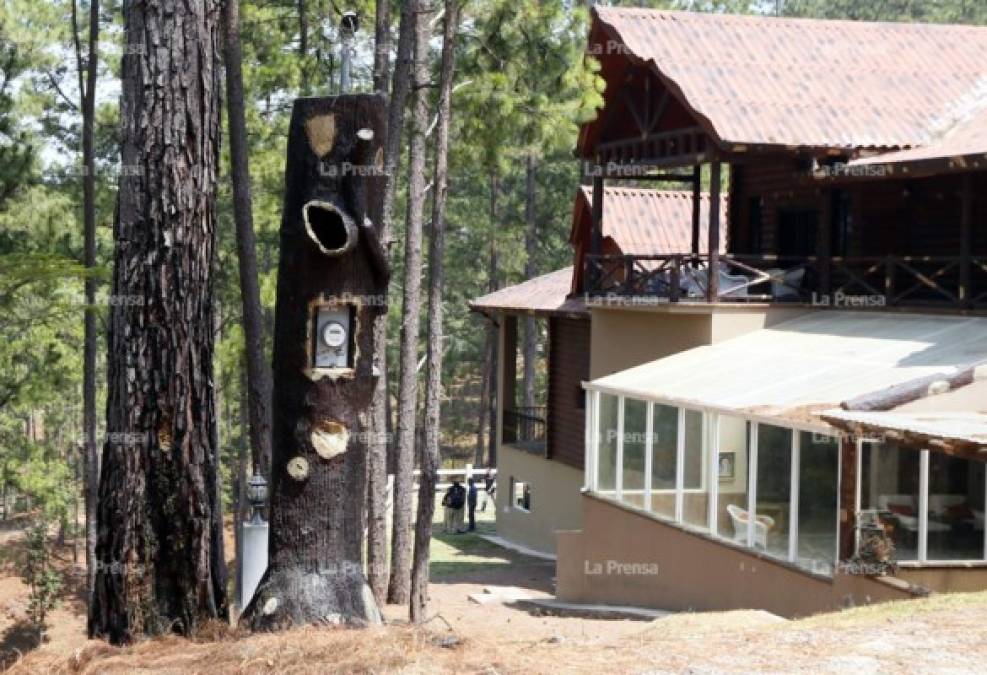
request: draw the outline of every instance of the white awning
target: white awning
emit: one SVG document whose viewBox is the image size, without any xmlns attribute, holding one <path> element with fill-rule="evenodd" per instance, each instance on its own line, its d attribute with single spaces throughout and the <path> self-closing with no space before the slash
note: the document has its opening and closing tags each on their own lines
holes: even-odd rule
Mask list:
<svg viewBox="0 0 987 675">
<path fill-rule="evenodd" d="M 782 417 L 809 422 L 818 421 L 818 412 L 839 406 L 842 401 L 928 375 L 951 373 L 987 361 L 987 318 L 929 315 L 818 310 L 786 322 L 713 345 L 696 348 L 588 382 L 589 389 L 668 403 L 767 417 Z"/>
</svg>

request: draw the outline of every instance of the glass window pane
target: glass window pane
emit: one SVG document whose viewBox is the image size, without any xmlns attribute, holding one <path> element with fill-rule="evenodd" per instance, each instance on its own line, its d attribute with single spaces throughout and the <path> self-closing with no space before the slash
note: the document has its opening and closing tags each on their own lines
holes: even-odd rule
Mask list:
<svg viewBox="0 0 987 675">
<path fill-rule="evenodd" d="M 618 427 L 618 397 L 600 393 L 599 398 L 598 480 L 597 487 L 599 492 L 614 492 L 616 485 L 616 470 Z"/>
<path fill-rule="evenodd" d="M 767 424 L 760 424 L 758 433 L 757 480 L 756 490 L 757 500 L 754 546 L 779 557 L 788 558 L 789 521 L 791 498 L 791 484 L 792 430 Z"/>
<path fill-rule="evenodd" d="M 984 463 L 961 459 L 930 451 L 929 474 L 927 559 L 942 561 L 965 560 L 979 560 L 984 558 Z"/>
<path fill-rule="evenodd" d="M 798 531 L 798 564 L 818 573 L 831 574 L 837 557 L 839 466 L 839 441 L 833 437 L 801 431 L 800 436 Z"/>
<path fill-rule="evenodd" d="M 692 526 L 706 530 L 708 529 L 708 497 L 704 480 L 705 464 L 705 445 L 703 431 L 703 413 L 686 409 L 684 424 L 684 468 L 683 521 Z"/>
<path fill-rule="evenodd" d="M 750 423 L 742 419 L 721 414 L 719 423 L 718 496 L 717 533 L 721 536 L 745 544 L 747 539 L 748 485 Z"/>
<path fill-rule="evenodd" d="M 879 522 L 890 538 L 895 550 L 892 558 L 901 561 L 917 560 L 920 451 L 902 448 L 888 444 L 865 443 L 862 450 L 861 467 L 861 506 L 860 523 Z M 866 533 L 861 531 L 862 544 Z"/>
<path fill-rule="evenodd" d="M 644 508 L 645 456 L 647 402 L 625 397 L 624 407 L 622 497 L 622 501 L 640 508 Z"/>
<path fill-rule="evenodd" d="M 678 408 L 657 404 L 653 404 L 652 472 L 652 499 L 651 510 L 655 513 L 673 519 L 675 515 L 675 496 L 677 465 Z"/>
</svg>

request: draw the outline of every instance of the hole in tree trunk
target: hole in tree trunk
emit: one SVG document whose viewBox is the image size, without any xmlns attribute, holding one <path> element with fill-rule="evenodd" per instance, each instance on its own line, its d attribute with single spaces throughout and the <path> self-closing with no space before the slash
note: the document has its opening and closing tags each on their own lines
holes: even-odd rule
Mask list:
<svg viewBox="0 0 987 675">
<path fill-rule="evenodd" d="M 318 201 L 310 201 L 303 207 L 303 216 L 308 235 L 319 247 L 322 252 L 327 255 L 340 255 L 351 250 L 355 244 L 356 238 L 356 228 L 351 218 L 344 212 L 331 203 Z"/>
</svg>

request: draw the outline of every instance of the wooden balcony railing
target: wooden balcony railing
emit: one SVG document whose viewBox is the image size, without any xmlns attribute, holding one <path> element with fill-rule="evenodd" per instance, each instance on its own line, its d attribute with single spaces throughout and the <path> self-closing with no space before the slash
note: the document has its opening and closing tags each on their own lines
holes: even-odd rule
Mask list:
<svg viewBox="0 0 987 675">
<path fill-rule="evenodd" d="M 719 255 L 719 284 L 717 302 L 794 302 L 845 308 L 904 307 L 938 307 L 969 309 L 987 307 L 987 258 L 951 256 L 886 256 L 824 258 L 739 255 Z M 586 293 L 602 302 L 624 303 L 631 298 L 647 298 L 670 302 L 707 300 L 709 260 L 707 255 L 673 254 L 669 255 L 587 255 Z"/>
</svg>

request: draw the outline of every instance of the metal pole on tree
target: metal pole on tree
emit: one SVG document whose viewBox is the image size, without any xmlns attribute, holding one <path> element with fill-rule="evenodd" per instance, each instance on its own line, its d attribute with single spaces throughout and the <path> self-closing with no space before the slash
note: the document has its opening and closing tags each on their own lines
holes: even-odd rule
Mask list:
<svg viewBox="0 0 987 675">
<path fill-rule="evenodd" d="M 240 622 L 255 630 L 279 630 L 293 625 L 336 623 L 364 625 L 381 622 L 380 613 L 363 573 L 364 495 L 367 450 L 370 439 L 371 403 L 378 375 L 373 368 L 374 321 L 386 308 L 388 263 L 373 226 L 382 216 L 386 98 L 376 94 L 296 99 L 289 129 L 283 218 L 281 227 L 273 361 L 273 453 L 271 475 L 269 564 Z"/>
</svg>

